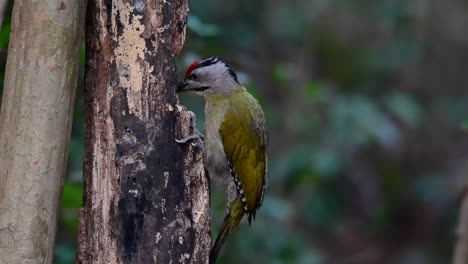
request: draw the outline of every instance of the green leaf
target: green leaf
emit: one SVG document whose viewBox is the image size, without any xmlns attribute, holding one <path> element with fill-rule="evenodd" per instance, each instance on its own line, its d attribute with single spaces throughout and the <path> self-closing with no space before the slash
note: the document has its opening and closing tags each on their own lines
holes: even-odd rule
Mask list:
<svg viewBox="0 0 468 264">
<path fill-rule="evenodd" d="M 69 182 L 65 182 L 61 201 L 61 208 L 78 208 L 82 207 L 83 195 L 83 186 L 81 183 Z"/>
<path fill-rule="evenodd" d="M 9 40 L 11 29 L 11 25 L 9 24 L 4 24 L 1 29 L 0 32 L 0 48 L 4 48 L 4 49 L 8 48 Z"/>
</svg>

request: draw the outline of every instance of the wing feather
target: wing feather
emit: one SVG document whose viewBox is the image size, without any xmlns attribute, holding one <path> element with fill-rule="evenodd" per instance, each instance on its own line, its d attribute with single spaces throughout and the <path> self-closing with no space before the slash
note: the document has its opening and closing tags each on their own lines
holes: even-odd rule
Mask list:
<svg viewBox="0 0 468 264">
<path fill-rule="evenodd" d="M 266 186 L 266 182 L 267 160 L 265 151 L 268 138 L 265 121 L 264 114 L 261 108 L 255 99 L 245 91 L 246 95 L 237 100 L 235 98 L 231 104 L 220 127 L 220 134 L 228 162 L 231 167 L 238 189 L 242 190 L 246 203 L 244 206 L 249 214 L 249 223 L 252 216 L 254 217 L 257 210 L 261 205 Z"/>
</svg>

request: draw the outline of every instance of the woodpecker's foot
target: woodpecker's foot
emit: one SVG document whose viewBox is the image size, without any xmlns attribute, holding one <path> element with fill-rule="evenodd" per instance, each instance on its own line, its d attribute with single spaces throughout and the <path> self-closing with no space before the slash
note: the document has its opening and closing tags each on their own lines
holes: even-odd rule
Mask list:
<svg viewBox="0 0 468 264">
<path fill-rule="evenodd" d="M 198 140 L 203 141 L 204 139 L 204 135 L 198 131 L 193 134 L 192 135 L 182 139 L 175 139 L 176 142 L 182 144 L 184 144 L 190 141 Z"/>
<path fill-rule="evenodd" d="M 192 135 L 182 139 L 175 139 L 176 142 L 180 144 L 185 144 L 189 142 L 191 142 L 192 146 L 201 148 L 204 152 L 204 135 L 198 131 L 193 134 Z"/>
</svg>

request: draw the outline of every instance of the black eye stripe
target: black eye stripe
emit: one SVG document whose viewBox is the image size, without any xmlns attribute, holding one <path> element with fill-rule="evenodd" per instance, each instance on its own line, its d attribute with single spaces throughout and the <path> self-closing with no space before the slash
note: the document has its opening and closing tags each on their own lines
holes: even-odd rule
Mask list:
<svg viewBox="0 0 468 264">
<path fill-rule="evenodd" d="M 207 86 L 203 86 L 201 87 L 192 89 L 192 90 L 197 91 L 204 91 L 210 88 Z"/>
</svg>

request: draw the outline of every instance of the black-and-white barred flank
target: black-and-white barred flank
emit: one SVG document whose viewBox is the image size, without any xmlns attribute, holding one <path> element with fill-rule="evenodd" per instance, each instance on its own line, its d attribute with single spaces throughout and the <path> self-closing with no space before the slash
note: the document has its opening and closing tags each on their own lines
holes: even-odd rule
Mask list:
<svg viewBox="0 0 468 264">
<path fill-rule="evenodd" d="M 228 160 L 229 169 L 232 176 L 234 180 L 235 186 L 236 184 L 237 191 L 240 196 L 244 209 L 247 214 L 248 211 L 248 207 L 247 202 L 244 191 L 242 187 L 242 183 L 238 178 L 234 171 L 233 172 L 233 168 L 230 162 Z"/>
</svg>

